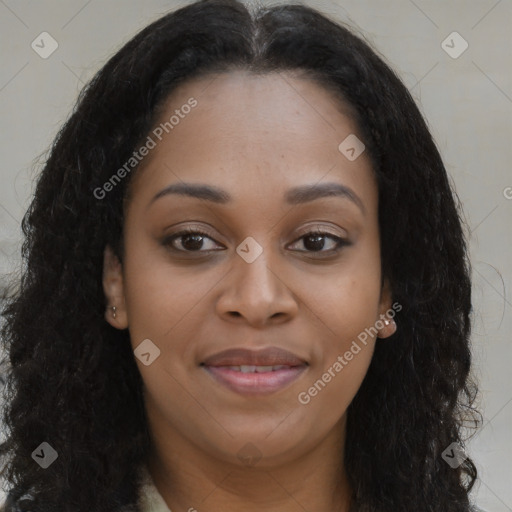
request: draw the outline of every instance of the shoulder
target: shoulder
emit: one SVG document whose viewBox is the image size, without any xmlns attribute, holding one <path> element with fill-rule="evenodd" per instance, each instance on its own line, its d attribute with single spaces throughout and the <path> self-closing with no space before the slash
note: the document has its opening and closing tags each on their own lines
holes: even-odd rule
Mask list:
<svg viewBox="0 0 512 512">
<path fill-rule="evenodd" d="M 21 497 L 19 492 L 11 491 L 7 493 L 7 497 L 4 502 L 0 504 L 0 512 L 28 512 L 32 510 L 32 506 L 33 498 L 29 493 L 22 494 Z"/>
<path fill-rule="evenodd" d="M 135 509 L 131 506 L 127 506 L 125 512 L 134 512 L 134 510 L 141 510 L 143 512 L 170 512 L 162 497 L 158 491 L 146 466 L 142 466 L 140 474 L 139 487 L 139 500 Z M 18 489 L 11 489 L 7 494 L 3 502 L 0 501 L 0 512 L 37 512 L 34 507 L 34 496 L 33 492 L 23 492 Z"/>
<path fill-rule="evenodd" d="M 141 469 L 141 482 L 139 504 L 140 510 L 143 512 L 171 512 L 155 485 L 155 484 L 146 466 Z"/>
</svg>

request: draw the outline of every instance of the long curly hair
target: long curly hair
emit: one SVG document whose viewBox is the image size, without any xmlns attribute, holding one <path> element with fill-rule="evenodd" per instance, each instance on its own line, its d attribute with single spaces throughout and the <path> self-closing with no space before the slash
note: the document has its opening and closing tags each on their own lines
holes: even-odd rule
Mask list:
<svg viewBox="0 0 512 512">
<path fill-rule="evenodd" d="M 106 302 L 102 286 L 103 250 L 108 243 L 123 262 L 123 216 L 128 187 L 136 168 L 102 200 L 93 192 L 115 173 L 147 137 L 166 98 L 182 82 L 214 72 L 246 70 L 259 74 L 292 70 L 303 72 L 351 107 L 372 160 L 379 191 L 379 218 L 383 276 L 389 278 L 394 300 L 402 306 L 395 336 L 384 342 L 378 341 L 368 373 L 349 408 L 344 462 L 353 492 L 354 511 L 361 512 L 461 512 L 470 510 L 469 493 L 478 473 L 470 458 L 454 469 L 443 459 L 442 452 L 454 442 L 464 447 L 464 428 L 478 423 L 473 405 L 477 389 L 470 375 L 471 279 L 462 209 L 429 130 L 414 100 L 398 77 L 367 43 L 342 24 L 331 20 L 312 8 L 295 4 L 250 9 L 238 0 L 201 0 L 169 13 L 146 27 L 117 52 L 83 89 L 71 115 L 58 134 L 48 154 L 31 203 L 23 219 L 22 274 L 15 291 L 4 300 L 2 333 L 6 365 L 3 418 L 7 436 L 0 448 L 3 470 L 0 475 L 9 485 L 9 510 L 23 510 L 21 497 L 30 495 L 29 510 L 42 512 L 138 510 L 141 466 L 145 463 L 151 446 L 144 406 L 141 380 L 127 332 L 114 329 L 104 319 Z M 58 452 L 58 460 L 47 470 L 35 463 L 31 454 L 45 441 Z"/>
</svg>

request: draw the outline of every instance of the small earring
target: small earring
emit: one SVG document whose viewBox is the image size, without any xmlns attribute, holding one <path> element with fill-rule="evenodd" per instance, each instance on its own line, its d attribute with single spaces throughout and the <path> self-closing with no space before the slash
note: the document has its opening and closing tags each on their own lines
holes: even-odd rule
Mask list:
<svg viewBox="0 0 512 512">
<path fill-rule="evenodd" d="M 384 338 L 390 336 L 395 333 L 397 328 L 396 323 L 394 320 L 395 319 L 388 320 L 390 319 L 382 319 L 382 323 L 384 324 L 385 328 L 389 328 L 391 326 L 392 331 L 390 335 L 389 333 L 388 336 L 384 336 Z M 379 335 L 376 337 L 383 339 Z"/>
<path fill-rule="evenodd" d="M 116 317 L 116 306 L 111 306 L 112 311 L 112 315 L 115 320 Z"/>
</svg>

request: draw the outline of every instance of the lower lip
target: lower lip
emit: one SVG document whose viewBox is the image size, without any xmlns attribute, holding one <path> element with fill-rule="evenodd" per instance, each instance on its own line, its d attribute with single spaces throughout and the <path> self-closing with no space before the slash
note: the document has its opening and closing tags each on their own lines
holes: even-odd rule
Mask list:
<svg viewBox="0 0 512 512">
<path fill-rule="evenodd" d="M 206 371 L 212 375 L 216 380 L 230 389 L 238 393 L 255 395 L 260 394 L 268 394 L 279 391 L 284 388 L 299 377 L 307 367 L 305 366 L 300 366 L 260 373 L 244 373 L 223 367 L 205 366 Z"/>
</svg>

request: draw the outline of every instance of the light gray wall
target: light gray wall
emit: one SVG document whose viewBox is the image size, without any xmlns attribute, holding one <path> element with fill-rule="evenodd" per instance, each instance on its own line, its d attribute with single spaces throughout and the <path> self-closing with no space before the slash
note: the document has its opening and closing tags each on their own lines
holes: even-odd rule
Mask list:
<svg viewBox="0 0 512 512">
<path fill-rule="evenodd" d="M 512 287 L 511 251 L 512 181 L 511 165 L 512 159 L 512 2 L 508 0 L 346 0 L 328 1 L 312 0 L 307 3 L 354 25 L 399 73 L 417 100 L 429 123 L 464 206 L 471 233 L 471 252 L 474 270 L 474 333 L 475 371 L 480 379 L 485 426 L 469 445 L 469 452 L 477 463 L 481 478 L 475 492 L 481 507 L 494 512 L 512 511 L 512 383 L 510 366 L 512 362 L 512 298 L 509 291 Z M 0 273 L 16 267 L 19 247 L 19 224 L 33 189 L 33 179 L 39 168 L 33 168 L 34 160 L 46 149 L 69 112 L 81 87 L 106 60 L 141 28 L 164 13 L 188 2 L 153 0 L 144 1 L 126 0 L 1 0 L 0 5 L 0 37 L 2 64 L 0 68 L 1 145 L 0 190 Z M 58 49 L 46 59 L 41 58 L 30 45 L 44 30 L 58 42 Z M 457 58 L 452 58 L 440 44 L 456 30 L 470 46 Z M 462 48 L 462 40 L 451 37 L 446 41 L 452 53 Z M 51 48 L 47 39 L 44 50 Z"/>
</svg>

